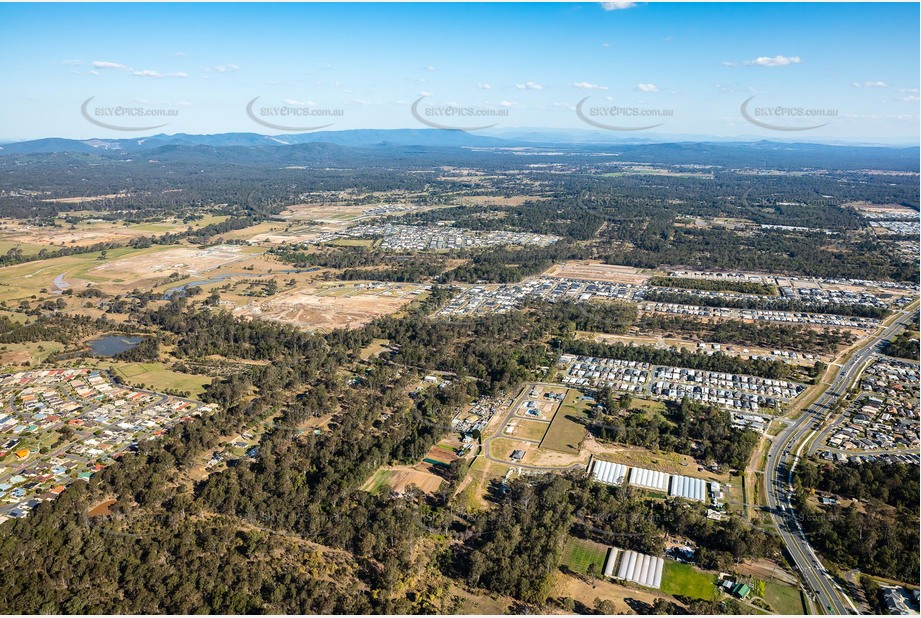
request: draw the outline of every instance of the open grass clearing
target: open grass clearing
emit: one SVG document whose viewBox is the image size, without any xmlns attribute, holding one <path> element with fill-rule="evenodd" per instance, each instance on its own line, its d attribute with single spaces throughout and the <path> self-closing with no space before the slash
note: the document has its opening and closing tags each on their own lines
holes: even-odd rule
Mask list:
<svg viewBox="0 0 921 618">
<path fill-rule="evenodd" d="M 673 595 L 682 595 L 694 598 L 709 600 L 714 599 L 716 591 L 714 574 L 702 571 L 691 565 L 677 562 L 672 560 L 664 560 L 661 590 L 666 593 Z"/>
<path fill-rule="evenodd" d="M 765 582 L 765 590 L 764 599 L 776 613 L 786 615 L 802 615 L 806 613 L 801 592 L 797 587 L 771 582 Z"/>
<path fill-rule="evenodd" d="M 594 565 L 594 574 L 600 576 L 603 570 L 605 560 L 607 555 L 608 547 L 602 544 L 588 540 L 568 537 L 564 546 L 560 562 L 561 566 L 567 567 L 570 571 L 584 575 L 588 573 L 589 565 Z"/>
<path fill-rule="evenodd" d="M 581 393 L 574 389 L 569 389 L 562 404 L 555 414 L 548 430 L 540 445 L 541 447 L 573 455 L 579 455 L 581 444 L 586 434 L 586 429 L 583 423 L 587 418 L 587 403 L 577 400 Z"/>
</svg>

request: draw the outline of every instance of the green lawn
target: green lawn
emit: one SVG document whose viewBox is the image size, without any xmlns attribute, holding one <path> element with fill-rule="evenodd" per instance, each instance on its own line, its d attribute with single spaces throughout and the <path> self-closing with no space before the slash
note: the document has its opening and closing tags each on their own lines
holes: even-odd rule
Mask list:
<svg viewBox="0 0 921 618">
<path fill-rule="evenodd" d="M 803 605 L 801 592 L 797 588 L 772 582 L 765 582 L 765 592 L 764 599 L 772 608 L 777 614 L 792 615 L 798 615 L 805 614 L 805 609 Z"/>
<path fill-rule="evenodd" d="M 169 369 L 162 363 L 130 363 L 116 362 L 106 359 L 96 362 L 97 366 L 103 368 L 114 367 L 116 373 L 120 375 L 128 384 L 135 385 L 143 384 L 150 390 L 159 391 L 168 388 L 189 392 L 192 398 L 203 393 L 204 387 L 212 381 L 211 377 L 173 371 Z"/>
<path fill-rule="evenodd" d="M 574 573 L 586 574 L 590 564 L 595 564 L 595 574 L 601 576 L 607 554 L 608 547 L 592 541 L 568 537 L 563 550 L 561 560 L 561 566 L 566 566 Z"/>
<path fill-rule="evenodd" d="M 665 559 L 664 563 L 661 587 L 662 592 L 673 595 L 683 595 L 694 598 L 709 600 L 714 598 L 715 592 L 714 575 L 698 570 L 690 565 Z"/>
<path fill-rule="evenodd" d="M 557 411 L 540 445 L 541 448 L 546 448 L 568 454 L 578 455 L 580 445 L 585 436 L 586 430 L 584 425 L 578 421 L 587 419 L 585 402 L 577 401 L 581 393 L 574 389 L 569 389 L 563 402 Z"/>
</svg>

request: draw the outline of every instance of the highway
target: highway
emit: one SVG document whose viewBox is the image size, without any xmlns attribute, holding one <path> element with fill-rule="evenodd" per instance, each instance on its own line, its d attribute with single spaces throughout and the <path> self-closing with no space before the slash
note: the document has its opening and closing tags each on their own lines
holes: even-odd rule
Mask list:
<svg viewBox="0 0 921 618">
<path fill-rule="evenodd" d="M 855 352 L 842 365 L 836 378 L 824 393 L 774 439 L 768 453 L 765 477 L 767 481 L 767 504 L 782 539 L 791 556 L 805 586 L 813 595 L 814 600 L 826 614 L 859 613 L 853 602 L 826 571 L 808 542 L 790 503 L 792 474 L 804 444 L 804 440 L 816 432 L 814 424 L 827 418 L 836 403 L 846 392 L 875 354 L 880 351 L 885 341 L 911 320 L 914 309 L 914 302 L 911 308 L 898 316 L 896 320 Z"/>
</svg>

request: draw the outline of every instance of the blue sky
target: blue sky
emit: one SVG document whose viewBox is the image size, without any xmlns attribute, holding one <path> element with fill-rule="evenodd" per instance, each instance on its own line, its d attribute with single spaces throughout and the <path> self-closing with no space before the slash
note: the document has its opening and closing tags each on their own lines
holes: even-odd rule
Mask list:
<svg viewBox="0 0 921 618">
<path fill-rule="evenodd" d="M 463 108 L 488 117 L 450 117 L 451 126 L 537 127 L 587 129 L 586 115 L 619 129 L 658 124 L 657 134 L 914 143 L 919 140 L 919 4 L 678 4 L 636 3 L 508 4 L 4 4 L 0 6 L 0 75 L 6 95 L 0 99 L 0 139 L 119 137 L 160 133 L 279 132 L 258 123 L 258 119 L 298 129 L 332 123 L 329 129 L 425 127 L 409 109 L 421 96 L 424 115 L 446 107 Z M 100 109 L 122 106 L 154 114 L 172 112 L 167 118 L 104 116 Z M 81 105 L 92 96 L 87 113 L 94 119 L 123 128 L 167 124 L 152 130 L 128 132 L 101 128 L 81 115 Z M 773 128 L 756 127 L 739 109 L 752 96 L 747 112 Z M 776 128 L 818 126 L 804 131 L 783 131 Z M 610 111 L 611 107 L 632 109 L 631 116 Z M 575 106 L 587 96 L 580 117 Z M 267 115 L 287 107 L 287 116 Z M 258 96 L 251 115 L 246 104 Z M 320 118 L 304 114 L 338 114 Z"/>
</svg>

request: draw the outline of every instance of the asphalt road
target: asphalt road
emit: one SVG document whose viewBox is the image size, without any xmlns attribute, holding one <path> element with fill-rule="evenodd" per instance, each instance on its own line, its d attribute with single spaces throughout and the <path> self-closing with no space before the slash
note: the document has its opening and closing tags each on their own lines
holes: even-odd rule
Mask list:
<svg viewBox="0 0 921 618">
<path fill-rule="evenodd" d="M 860 613 L 852 601 L 826 571 L 809 544 L 790 503 L 791 478 L 803 446 L 803 439 L 816 431 L 813 425 L 817 421 L 826 419 L 837 401 L 842 397 L 870 359 L 881 350 L 884 342 L 912 318 L 912 311 L 901 315 L 889 326 L 870 340 L 844 363 L 833 383 L 805 412 L 775 438 L 769 450 L 766 469 L 768 507 L 785 545 L 792 557 L 806 588 L 814 595 L 813 599 L 826 614 Z"/>
</svg>

